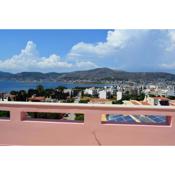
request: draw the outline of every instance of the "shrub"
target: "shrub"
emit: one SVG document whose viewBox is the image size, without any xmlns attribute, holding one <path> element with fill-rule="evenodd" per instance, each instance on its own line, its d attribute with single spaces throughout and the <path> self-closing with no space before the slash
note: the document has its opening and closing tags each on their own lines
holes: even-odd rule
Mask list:
<svg viewBox="0 0 175 175">
<path fill-rule="evenodd" d="M 84 114 L 74 114 L 76 115 L 75 120 L 84 121 Z"/>
</svg>

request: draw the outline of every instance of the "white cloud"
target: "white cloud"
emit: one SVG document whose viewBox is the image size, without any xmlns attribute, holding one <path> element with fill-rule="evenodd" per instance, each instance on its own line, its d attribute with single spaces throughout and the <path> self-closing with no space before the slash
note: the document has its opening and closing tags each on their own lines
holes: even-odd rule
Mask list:
<svg viewBox="0 0 175 175">
<path fill-rule="evenodd" d="M 175 67 L 175 30 L 167 30 L 166 32 L 164 45 L 164 49 L 162 62 L 163 63 L 159 64 L 159 67 L 165 70 L 170 71 L 174 71 Z"/>
<path fill-rule="evenodd" d="M 175 30 L 114 30 L 112 31 L 108 31 L 104 42 L 90 43 L 80 42 L 74 45 L 67 54 L 65 58 L 61 58 L 59 55 L 55 54 L 45 57 L 40 56 L 35 43 L 31 41 L 28 41 L 25 48 L 21 50 L 19 54 L 15 55 L 10 58 L 4 59 L 0 59 L 0 70 L 5 71 L 11 72 L 34 71 L 50 72 L 52 71 L 59 72 L 63 72 L 76 70 L 91 69 L 99 67 L 110 67 L 117 68 L 129 71 L 167 71 L 175 69 Z"/>
<path fill-rule="evenodd" d="M 105 42 L 99 42 L 94 44 L 92 43 L 88 43 L 80 42 L 72 47 L 70 53 L 68 54 L 68 58 L 71 59 L 83 59 L 88 58 L 89 60 L 92 59 L 92 60 L 96 58 L 107 58 L 107 57 L 115 55 L 118 51 L 119 50 L 123 48 L 133 39 L 140 36 L 140 34 L 145 33 L 145 30 L 122 30 L 115 30 L 113 31 L 108 31 Z"/>
<path fill-rule="evenodd" d="M 168 45 L 165 50 L 167 51 L 171 51 L 175 49 L 175 31 L 174 30 L 170 30 L 167 32 L 168 40 Z"/>
<path fill-rule="evenodd" d="M 0 70 L 5 71 L 13 72 L 32 71 L 40 71 L 45 72 L 58 71 L 56 72 L 63 71 L 67 71 L 70 69 L 82 68 L 82 70 L 84 66 L 84 69 L 89 68 L 97 66 L 91 62 L 87 61 L 88 62 L 82 62 L 70 63 L 62 60 L 59 55 L 53 54 L 48 57 L 40 57 L 35 43 L 31 41 L 28 41 L 25 48 L 21 50 L 21 52 L 17 55 L 15 55 L 10 58 L 4 60 L 0 60 Z"/>
<path fill-rule="evenodd" d="M 171 64 L 164 63 L 160 65 L 160 67 L 168 69 L 174 69 L 175 67 L 175 63 L 169 63 Z"/>
<path fill-rule="evenodd" d="M 77 61 L 75 65 L 76 68 L 83 69 L 91 69 L 99 67 L 98 66 L 92 62 L 90 61 Z"/>
<path fill-rule="evenodd" d="M 54 54 L 51 55 L 47 58 L 43 57 L 42 57 L 38 63 L 38 67 L 44 69 L 50 69 L 50 70 L 58 68 L 71 68 L 72 66 L 73 65 L 64 61 L 61 61 L 61 58 L 58 56 Z"/>
</svg>

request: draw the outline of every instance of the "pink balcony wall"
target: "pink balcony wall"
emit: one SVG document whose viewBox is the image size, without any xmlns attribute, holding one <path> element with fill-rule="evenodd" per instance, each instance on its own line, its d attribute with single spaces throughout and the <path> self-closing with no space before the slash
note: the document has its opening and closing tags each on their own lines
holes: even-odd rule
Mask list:
<svg viewBox="0 0 175 175">
<path fill-rule="evenodd" d="M 175 128 L 174 117 L 175 107 L 161 107 L 139 106 L 106 105 L 74 104 L 66 104 L 44 103 L 35 103 L 7 102 L 0 102 L 0 110 L 5 110 L 10 111 L 10 120 L 0 119 L 0 145 L 175 145 Z M 127 114 L 160 115 L 167 115 L 171 117 L 170 125 L 148 125 L 126 124 L 101 124 L 101 114 Z M 84 123 L 65 122 L 45 121 L 37 121 L 25 120 L 24 112 L 47 112 L 70 113 L 85 113 L 85 119 Z"/>
</svg>

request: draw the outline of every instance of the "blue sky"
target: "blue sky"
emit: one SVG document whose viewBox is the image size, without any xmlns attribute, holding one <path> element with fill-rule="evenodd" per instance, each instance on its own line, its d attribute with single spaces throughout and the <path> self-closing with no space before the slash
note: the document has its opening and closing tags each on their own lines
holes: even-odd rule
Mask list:
<svg viewBox="0 0 175 175">
<path fill-rule="evenodd" d="M 69 71 L 91 69 L 99 67 L 109 67 L 115 69 L 130 71 L 139 71 L 143 72 L 148 71 L 159 71 L 175 73 L 175 30 L 119 30 L 114 30 L 0 30 L 0 71 L 6 71 L 15 73 L 24 71 L 59 72 L 65 72 Z"/>
<path fill-rule="evenodd" d="M 71 48 L 71 47 L 79 42 L 83 41 L 84 42 L 92 43 L 100 41 L 105 41 L 107 30 L 0 30 L 0 58 L 7 58 L 15 54 L 19 53 L 21 49 L 25 47 L 28 41 L 32 41 L 36 44 L 39 51 L 41 55 L 45 56 L 49 56 L 49 54 L 55 53 L 61 55 L 59 56 L 64 57 L 66 54 Z"/>
</svg>

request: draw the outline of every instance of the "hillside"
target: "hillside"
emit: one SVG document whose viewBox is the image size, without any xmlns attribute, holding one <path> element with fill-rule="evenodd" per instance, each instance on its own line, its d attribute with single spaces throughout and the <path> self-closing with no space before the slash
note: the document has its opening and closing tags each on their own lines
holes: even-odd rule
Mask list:
<svg viewBox="0 0 175 175">
<path fill-rule="evenodd" d="M 6 72 L 1 72 L 0 70 L 0 80 L 6 80 L 25 81 L 54 81 L 73 80 L 89 80 L 93 81 L 108 80 L 149 80 L 151 81 L 160 79 L 167 80 L 175 80 L 175 75 L 173 74 L 161 72 L 129 72 L 117 70 L 115 70 L 107 68 L 99 68 L 95 69 L 82 71 L 77 71 L 65 73 L 59 73 L 53 72 L 49 73 L 33 72 L 23 72 L 14 74 Z"/>
</svg>

